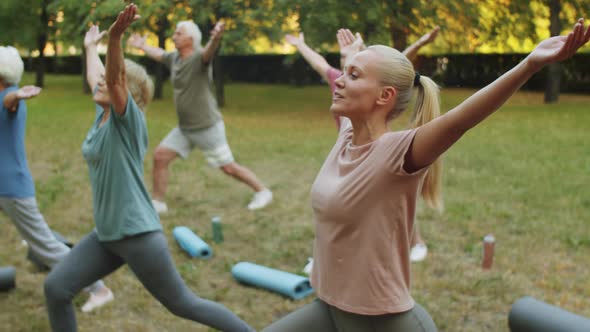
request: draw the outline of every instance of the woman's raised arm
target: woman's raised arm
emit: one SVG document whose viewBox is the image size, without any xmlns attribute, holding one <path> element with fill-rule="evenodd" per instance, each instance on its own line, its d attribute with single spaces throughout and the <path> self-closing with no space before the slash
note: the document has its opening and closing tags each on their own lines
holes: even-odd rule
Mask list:
<svg viewBox="0 0 590 332">
<path fill-rule="evenodd" d="M 128 99 L 128 95 L 123 52 L 121 45 L 121 41 L 122 35 L 129 25 L 140 18 L 137 12 L 137 8 L 135 4 L 129 4 L 124 10 L 120 12 L 116 20 L 111 26 L 109 30 L 109 38 L 106 59 L 106 81 L 107 87 L 113 108 L 120 115 L 124 114 Z"/>
<path fill-rule="evenodd" d="M 590 27 L 584 28 L 584 20 L 580 19 L 574 26 L 572 31 L 566 36 L 558 36 L 549 38 L 541 42 L 522 62 L 487 86 L 477 92 L 452 110 L 430 122 L 418 128 L 411 150 L 407 157 L 406 170 L 417 170 L 430 164 L 455 143 L 465 132 L 478 124 L 498 109 L 535 73 L 548 64 L 565 60 L 575 54 L 577 50 L 590 40 Z"/>
</svg>

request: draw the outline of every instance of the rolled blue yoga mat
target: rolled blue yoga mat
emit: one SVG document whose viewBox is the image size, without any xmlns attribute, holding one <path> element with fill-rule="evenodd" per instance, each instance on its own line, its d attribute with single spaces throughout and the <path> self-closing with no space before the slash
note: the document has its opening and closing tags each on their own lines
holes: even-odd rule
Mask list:
<svg viewBox="0 0 590 332">
<path fill-rule="evenodd" d="M 16 271 L 14 267 L 10 266 L 11 267 L 0 267 L 0 291 L 7 291 L 11 289 L 15 288 L 15 283 Z"/>
<path fill-rule="evenodd" d="M 509 328 L 513 332 L 590 332 L 590 319 L 575 314 L 555 306 L 543 302 L 530 297 L 523 297 L 513 304 L 509 314 L 508 321 Z"/>
<path fill-rule="evenodd" d="M 243 283 L 252 285 L 279 293 L 296 300 L 301 299 L 313 293 L 314 291 L 310 284 L 309 279 L 298 275 L 278 270 L 255 264 L 247 262 L 240 262 L 233 266 L 232 271 L 234 278 Z"/>
<path fill-rule="evenodd" d="M 183 226 L 179 226 L 174 228 L 173 235 L 176 240 L 182 249 L 183 249 L 192 257 L 209 258 L 213 255 L 213 251 L 208 244 L 204 242 L 204 241 L 188 228 Z"/>
</svg>

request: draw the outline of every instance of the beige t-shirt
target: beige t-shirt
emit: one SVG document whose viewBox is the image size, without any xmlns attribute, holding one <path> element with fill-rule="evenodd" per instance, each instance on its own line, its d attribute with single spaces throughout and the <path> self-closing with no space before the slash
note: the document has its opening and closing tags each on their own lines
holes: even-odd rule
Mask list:
<svg viewBox="0 0 590 332">
<path fill-rule="evenodd" d="M 174 92 L 174 99 L 179 122 L 180 129 L 198 129 L 210 127 L 222 119 L 217 103 L 211 89 L 212 77 L 211 65 L 202 63 L 202 50 L 196 50 L 193 54 L 185 59 L 181 59 L 177 51 L 164 54 L 162 62 L 171 70 L 171 80 Z"/>
<path fill-rule="evenodd" d="M 416 203 L 427 168 L 409 174 L 403 170 L 404 157 L 414 137 L 416 129 L 387 133 L 371 143 L 359 146 L 352 146 L 352 128 L 348 118 L 341 118 L 342 124 L 338 139 L 322 167 L 311 189 L 311 195 L 316 231 L 314 246 L 314 261 L 312 277 L 312 285 L 320 299 L 342 310 L 358 314 L 371 315 L 402 312 L 412 309 L 414 302 L 410 294 L 410 268 L 409 255 L 411 235 L 413 231 Z"/>
</svg>

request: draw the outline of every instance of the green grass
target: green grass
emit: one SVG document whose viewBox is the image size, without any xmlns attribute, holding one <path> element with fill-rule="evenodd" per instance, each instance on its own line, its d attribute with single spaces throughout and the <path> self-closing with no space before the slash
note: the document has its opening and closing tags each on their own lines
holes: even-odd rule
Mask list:
<svg viewBox="0 0 590 332">
<path fill-rule="evenodd" d="M 530 295 L 579 314 L 589 316 L 590 276 L 590 197 L 587 186 L 590 181 L 590 147 L 586 130 L 590 120 L 590 96 L 563 95 L 558 105 L 543 105 L 540 93 L 519 93 L 499 112 L 470 132 L 445 155 L 444 197 L 446 210 L 440 215 L 420 206 L 417 219 L 430 250 L 426 261 L 413 265 L 413 296 L 430 312 L 441 331 L 507 331 L 507 317 L 511 304 L 523 295 Z M 292 301 L 273 293 L 240 285 L 233 280 L 229 271 L 233 264 L 245 260 L 298 273 L 312 254 L 313 230 L 309 197 L 310 186 L 335 138 L 335 127 L 327 111 L 330 101 L 328 88 L 232 84 L 226 87 L 227 106 L 223 110 L 229 142 L 238 161 L 252 170 L 274 190 L 276 201 L 268 208 L 255 213 L 245 209 L 252 193 L 247 187 L 208 167 L 199 152 L 173 164 L 168 199 L 171 211 L 162 221 L 176 265 L 189 286 L 201 296 L 221 302 L 258 329 L 312 300 Z M 51 227 L 76 242 L 93 228 L 91 197 L 86 166 L 80 152 L 81 144 L 94 116 L 94 108 L 89 96 L 81 94 L 78 77 L 47 76 L 47 86 L 41 96 L 28 102 L 27 152 L 41 210 Z M 104 279 L 115 293 L 117 301 L 91 314 L 78 313 L 79 331 L 209 331 L 200 325 L 175 317 L 148 294 L 126 267 Z M 25 258 L 26 252 L 15 229 L 0 215 L 2 236 L 0 240 L 0 265 L 14 265 L 17 269 L 17 289 L 0 295 L 0 329 L 10 331 L 47 331 L 48 327 L 41 284 L 47 274 L 36 271 Z M 150 139 L 149 153 L 146 158 L 146 184 L 151 187 L 151 158 L 154 147 L 176 123 L 170 89 L 167 85 L 165 99 L 153 103 L 147 113 Z M 190 227 L 212 245 L 216 255 L 210 260 L 191 259 L 178 248 L 170 233 L 178 224 Z M 493 233 L 497 239 L 495 260 L 492 271 L 484 272 L 480 268 L 483 235 Z M 448 110 L 474 91 L 444 89 L 442 109 Z M 224 228 L 225 243 L 213 244 L 210 220 L 215 215 L 221 216 Z M 395 128 L 403 127 L 407 118 L 401 118 Z M 85 295 L 75 299 L 78 307 L 85 299 Z M 24 83 L 33 82 L 28 75 Z"/>
</svg>

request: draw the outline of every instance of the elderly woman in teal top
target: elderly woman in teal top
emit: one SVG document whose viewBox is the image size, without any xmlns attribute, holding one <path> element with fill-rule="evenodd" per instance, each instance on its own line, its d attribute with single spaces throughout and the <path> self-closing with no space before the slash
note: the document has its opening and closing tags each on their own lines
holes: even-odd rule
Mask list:
<svg viewBox="0 0 590 332">
<path fill-rule="evenodd" d="M 82 287 L 111 273 L 126 263 L 153 296 L 175 315 L 205 324 L 223 331 L 245 332 L 254 330 L 225 307 L 217 303 L 199 298 L 189 290 L 173 264 L 159 220 L 143 181 L 143 161 L 147 147 L 147 134 L 146 121 L 143 111 L 152 97 L 153 84 L 143 68 L 131 61 L 124 60 L 121 45 L 121 36 L 129 25 L 139 18 L 136 5 L 131 4 L 124 9 L 110 28 L 105 70 L 97 54 L 96 45 L 105 32 L 100 33 L 96 25 L 90 28 L 84 40 L 87 53 L 88 83 L 95 87 L 96 118 L 81 148 L 88 164 L 92 188 L 96 229 L 82 240 L 63 261 L 59 263 L 49 275 L 45 283 L 45 292 L 52 331 L 77 331 L 77 325 L 71 302 L 72 298 Z"/>
</svg>

